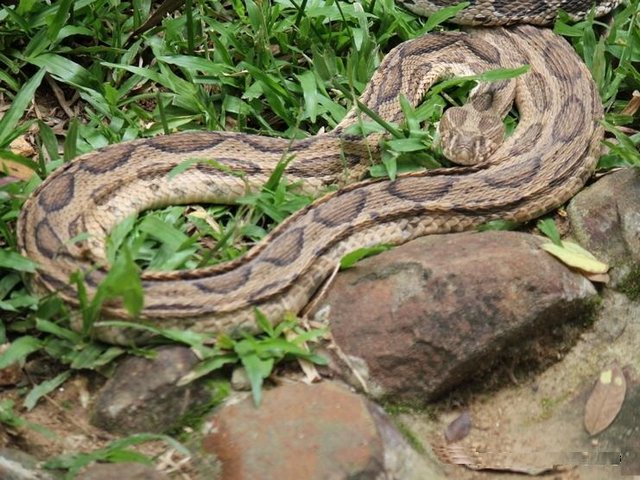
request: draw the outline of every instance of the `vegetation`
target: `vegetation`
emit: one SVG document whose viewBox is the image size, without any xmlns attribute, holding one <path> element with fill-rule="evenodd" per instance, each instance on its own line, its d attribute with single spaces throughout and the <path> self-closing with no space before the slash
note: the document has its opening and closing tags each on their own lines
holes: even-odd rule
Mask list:
<svg viewBox="0 0 640 480">
<path fill-rule="evenodd" d="M 0 368 L 20 359 L 39 355 L 50 357 L 62 365 L 57 374 L 26 391 L 21 408 L 3 400 L 0 422 L 26 426 L 13 409 L 29 409 L 68 378 L 72 369 L 100 369 L 125 352 L 124 348 L 104 345 L 91 340 L 90 328 L 105 297 L 128 293 L 131 310 L 140 309 L 140 287 L 135 289 L 138 268 L 167 269 L 189 268 L 235 258 L 289 214 L 312 200 L 296 191 L 279 169 L 262 191 L 247 197 L 238 206 L 173 206 L 124 221 L 112 236 L 114 270 L 100 298 L 83 298 L 84 332 L 69 329 L 67 308 L 54 296 L 39 298 L 29 293 L 22 281 L 36 266 L 16 253 L 15 222 L 24 200 L 50 172 L 78 155 L 112 143 L 188 130 L 230 130 L 298 139 L 335 127 L 354 103 L 386 52 L 396 45 L 440 27 L 452 11 L 427 20 L 412 15 L 389 0 L 373 0 L 352 3 L 342 0 L 247 0 L 125 1 L 103 0 L 20 0 L 0 8 L 0 129 L 0 161 L 7 175 L 0 180 L 0 344 L 10 340 L 13 346 L 0 357 Z M 640 164 L 638 121 L 633 115 L 632 93 L 640 89 L 640 0 L 632 0 L 606 24 L 591 18 L 573 25 L 560 17 L 554 30 L 568 39 L 591 69 L 605 103 L 608 152 L 600 160 L 600 169 Z M 215 348 L 204 347 L 208 339 L 181 332 L 160 332 L 166 340 L 182 342 L 198 350 L 206 360 L 198 373 L 206 373 L 228 362 L 241 362 L 250 372 L 255 400 L 259 401 L 259 387 L 277 359 L 294 356 L 320 361 L 302 348 L 302 341 L 315 339 L 321 332 L 304 332 L 292 321 L 280 327 L 294 330 L 299 340 L 283 340 L 279 331 L 258 315 L 264 338 L 221 339 Z M 434 139 L 434 124 L 448 103 L 461 103 L 473 82 L 446 84 L 415 110 L 406 109 L 406 124 L 382 126 L 392 134 L 387 141 L 382 165 L 372 167 L 372 176 L 393 176 L 407 168 L 434 167 L 441 158 L 427 149 Z M 21 152 L 12 142 L 26 138 L 35 145 L 35 153 Z M 95 454 L 110 459 L 112 448 Z M 77 465 L 60 460 L 56 466 Z"/>
</svg>

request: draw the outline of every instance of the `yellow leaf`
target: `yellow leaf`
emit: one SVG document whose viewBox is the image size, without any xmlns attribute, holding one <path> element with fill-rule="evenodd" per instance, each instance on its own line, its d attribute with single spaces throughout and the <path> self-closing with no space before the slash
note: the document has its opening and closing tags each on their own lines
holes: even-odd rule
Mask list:
<svg viewBox="0 0 640 480">
<path fill-rule="evenodd" d="M 0 158 L 0 172 L 1 172 L 21 180 L 29 180 L 35 173 L 34 171 L 25 165 L 10 159 L 4 158 Z M 10 152 L 26 158 L 32 158 L 36 153 L 34 149 L 28 141 L 22 135 L 13 140 L 10 145 Z"/>
<path fill-rule="evenodd" d="M 5 173 L 21 180 L 28 180 L 36 173 L 26 166 L 16 162 L 6 159 L 0 158 L 0 172 Z"/>
<path fill-rule="evenodd" d="M 589 273 L 602 274 L 608 272 L 609 266 L 595 258 L 592 254 L 579 245 L 572 242 L 563 241 L 561 246 L 551 243 L 541 244 L 541 248 L 557 258 L 568 266 L 576 268 Z"/>
</svg>

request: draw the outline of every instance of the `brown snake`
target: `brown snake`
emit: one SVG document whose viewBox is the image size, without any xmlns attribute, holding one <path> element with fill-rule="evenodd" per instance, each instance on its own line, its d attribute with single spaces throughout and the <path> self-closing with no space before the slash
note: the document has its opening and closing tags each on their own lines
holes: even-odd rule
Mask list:
<svg viewBox="0 0 640 480">
<path fill-rule="evenodd" d="M 589 72 L 566 41 L 547 30 L 525 25 L 506 28 L 480 28 L 469 31 L 432 34 L 399 45 L 385 57 L 360 100 L 388 121 L 400 123 L 403 118 L 397 98 L 402 93 L 415 107 L 431 84 L 445 77 L 529 64 L 530 71 L 514 80 L 486 84 L 469 100 L 479 117 L 479 130 L 500 98 L 514 93 L 520 121 L 514 133 L 484 160 L 472 166 L 433 170 L 401 176 L 394 181 L 359 181 L 377 150 L 377 141 L 358 139 L 344 130 L 358 121 L 359 114 L 352 110 L 333 132 L 295 141 L 226 132 L 182 133 L 114 145 L 83 155 L 52 173 L 25 203 L 17 226 L 20 251 L 40 265 L 30 284 L 39 292 L 57 292 L 67 303 L 78 306 L 77 293 L 68 276 L 82 269 L 90 295 L 106 274 L 105 240 L 115 225 L 133 213 L 170 204 L 231 203 L 250 189 L 259 189 L 283 156 L 295 156 L 285 172 L 291 181 L 302 180 L 306 192 L 318 192 L 329 184 L 348 185 L 291 216 L 242 258 L 225 264 L 193 270 L 143 273 L 144 307 L 138 321 L 161 327 L 187 328 L 205 332 L 234 331 L 254 326 L 254 306 L 276 321 L 287 311 L 298 313 L 330 274 L 344 254 L 357 248 L 383 243 L 400 244 L 422 235 L 464 231 L 496 218 L 525 222 L 563 204 L 582 187 L 595 168 L 603 135 L 601 101 Z M 593 2 L 556 0 L 476 0 L 458 20 L 463 23 L 508 24 L 523 19 L 535 23 L 548 23 L 558 5 L 581 17 Z M 246 175 L 244 179 L 202 162 L 171 179 L 167 174 L 185 159 L 213 159 Z M 133 341 L 135 333 L 128 329 L 98 328 L 100 339 L 118 343 Z M 408 8 L 423 12 L 456 2 L 444 0 L 403 0 Z M 129 318 L 117 301 L 103 306 L 103 318 Z M 599 2 L 598 13 L 606 13 L 619 1 Z M 70 240 L 87 231 L 89 239 L 74 243 Z"/>
</svg>

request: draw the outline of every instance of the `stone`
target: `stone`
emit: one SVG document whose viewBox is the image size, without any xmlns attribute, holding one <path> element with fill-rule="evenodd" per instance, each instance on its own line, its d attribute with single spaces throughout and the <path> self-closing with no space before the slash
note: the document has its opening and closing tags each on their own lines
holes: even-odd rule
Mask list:
<svg viewBox="0 0 640 480">
<path fill-rule="evenodd" d="M 614 267 L 611 273 L 613 285 L 619 285 L 628 280 L 629 275 L 640 277 L 638 269 L 640 265 L 640 169 L 628 168 L 607 175 L 575 196 L 567 208 L 568 217 L 571 223 L 571 233 L 581 245 L 599 258 Z M 640 282 L 640 278 L 636 278 L 636 282 Z"/>
<path fill-rule="evenodd" d="M 541 478 L 569 480 L 640 479 L 640 356 L 637 349 L 640 341 L 640 302 L 631 300 L 624 294 L 605 288 L 596 313 L 586 330 L 580 324 L 565 325 L 564 329 L 578 334 L 576 344 L 564 344 L 571 349 L 561 349 L 561 358 L 557 358 L 553 349 L 546 349 L 542 342 L 536 341 L 537 349 L 520 368 L 507 366 L 482 378 L 479 389 L 467 389 L 446 397 L 424 409 L 403 409 L 394 416 L 394 421 L 411 429 L 414 438 L 426 446 L 426 456 L 431 444 L 440 459 L 448 460 L 441 452 L 450 448 L 448 457 L 458 461 L 455 465 L 442 465 L 446 478 L 457 479 L 526 478 L 509 472 L 473 472 L 459 465 L 459 461 L 470 458 L 494 465 L 502 458 L 503 466 L 532 467 L 563 465 L 556 474 L 543 474 Z M 615 362 L 621 366 L 626 378 L 627 390 L 622 407 L 612 424 L 596 436 L 590 436 L 584 426 L 585 406 L 601 373 Z M 470 411 L 473 425 L 468 436 L 450 446 L 443 437 L 448 424 L 464 410 Z M 549 358 L 545 369 L 529 369 L 536 355 L 541 359 Z M 512 369 L 514 381 L 492 384 L 492 380 L 504 374 Z"/>
<path fill-rule="evenodd" d="M 99 392 L 93 409 L 91 421 L 93 425 L 113 433 L 126 434 L 138 432 L 165 432 L 178 426 L 182 418 L 194 408 L 206 405 L 213 400 L 213 392 L 202 382 L 197 380 L 179 388 L 176 383 L 181 377 L 188 373 L 197 362 L 197 358 L 191 350 L 185 347 L 172 346 L 157 349 L 156 358 L 129 357 L 119 365 L 114 375 Z"/>
<path fill-rule="evenodd" d="M 628 386 L 624 402 L 621 409 L 613 423 L 606 429 L 602 433 L 597 436 L 599 444 L 603 451 L 620 452 L 621 458 L 621 465 L 620 474 L 628 476 L 636 475 L 640 476 L 640 384 L 632 384 Z"/>
<path fill-rule="evenodd" d="M 251 383 L 245 368 L 243 367 L 237 367 L 233 369 L 231 379 L 231 386 L 234 390 L 239 391 L 251 391 Z"/>
<path fill-rule="evenodd" d="M 26 453 L 15 449 L 4 448 L 0 450 L 0 479 L 5 480 L 53 480 L 57 478 L 56 476 L 39 468 L 37 459 Z"/>
<path fill-rule="evenodd" d="M 264 392 L 262 403 L 257 408 L 249 397 L 239 402 L 229 402 L 219 409 L 205 425 L 208 431 L 203 440 L 203 450 L 216 455 L 222 466 L 222 476 L 225 480 L 274 479 L 337 480 L 359 478 L 382 478 L 407 480 L 428 478 L 438 480 L 443 478 L 435 466 L 427 465 L 396 429 L 381 408 L 337 383 L 323 382 L 316 384 L 288 383 Z"/>
<path fill-rule="evenodd" d="M 122 480 L 168 480 L 169 477 L 157 471 L 153 468 L 144 464 L 127 462 L 129 463 L 116 463 L 94 464 L 87 468 L 77 476 L 77 480 L 111 480 L 115 479 Z"/>
<path fill-rule="evenodd" d="M 361 379 L 346 378 L 355 386 L 363 382 L 373 398 L 387 398 L 395 402 L 422 405 L 489 368 L 506 348 L 515 346 L 557 324 L 587 318 L 598 296 L 591 283 L 539 248 L 544 239 L 528 234 L 512 232 L 487 232 L 443 235 L 421 238 L 374 257 L 366 259 L 339 275 L 316 311 L 317 316 L 327 316 L 335 342 Z"/>
</svg>

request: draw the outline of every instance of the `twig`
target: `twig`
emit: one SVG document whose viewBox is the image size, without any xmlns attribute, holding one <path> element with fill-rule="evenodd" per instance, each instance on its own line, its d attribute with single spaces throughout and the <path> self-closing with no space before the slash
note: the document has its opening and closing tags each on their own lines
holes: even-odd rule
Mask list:
<svg viewBox="0 0 640 480">
<path fill-rule="evenodd" d="M 300 313 L 299 316 L 303 318 L 306 317 L 312 311 L 317 307 L 321 300 L 325 297 L 337 274 L 340 268 L 340 264 L 338 262 L 335 266 L 332 272 L 322 285 L 319 290 L 315 293 L 313 297 L 307 304 Z"/>
<path fill-rule="evenodd" d="M 51 76 L 48 74 L 44 77 L 51 88 L 59 104 L 69 119 L 75 118 L 75 114 L 66 100 L 64 94 L 62 90 Z"/>
</svg>

